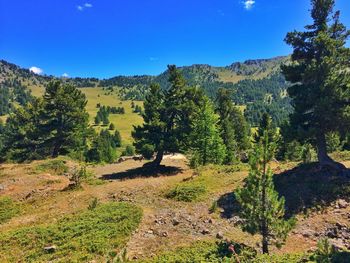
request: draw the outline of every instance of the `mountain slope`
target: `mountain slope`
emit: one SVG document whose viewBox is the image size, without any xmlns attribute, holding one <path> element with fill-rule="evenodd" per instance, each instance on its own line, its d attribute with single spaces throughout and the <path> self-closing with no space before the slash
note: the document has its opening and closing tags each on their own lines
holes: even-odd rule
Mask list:
<svg viewBox="0 0 350 263">
<path fill-rule="evenodd" d="M 288 115 L 291 110 L 289 99 L 286 95 L 286 90 L 288 86 L 280 72 L 280 65 L 288 61 L 289 57 L 278 57 L 269 59 L 248 60 L 244 62 L 237 62 L 225 67 L 216 67 L 204 64 L 180 67 L 179 69 L 182 73 L 187 81 L 188 85 L 201 87 L 211 98 L 215 98 L 218 88 L 226 88 L 232 90 L 233 96 L 233 101 L 238 105 L 242 105 L 247 106 L 246 115 L 252 125 L 256 125 L 260 117 L 263 112 L 269 112 L 278 125 Z M 39 75 L 33 73 L 27 69 L 24 69 L 0 59 L 0 116 L 9 113 L 14 103 L 18 103 L 23 104 L 30 100 L 30 94 L 29 90 L 32 90 L 34 95 L 39 95 L 48 82 L 55 79 L 59 79 L 67 83 L 86 88 L 102 87 L 109 89 L 116 88 L 121 99 L 128 100 L 143 100 L 148 90 L 150 84 L 154 82 L 159 83 L 164 90 L 169 87 L 168 79 L 170 74 L 166 71 L 157 76 L 118 76 L 108 79 L 86 78 L 58 78 L 53 76 Z M 17 96 L 14 91 L 22 93 Z"/>
</svg>

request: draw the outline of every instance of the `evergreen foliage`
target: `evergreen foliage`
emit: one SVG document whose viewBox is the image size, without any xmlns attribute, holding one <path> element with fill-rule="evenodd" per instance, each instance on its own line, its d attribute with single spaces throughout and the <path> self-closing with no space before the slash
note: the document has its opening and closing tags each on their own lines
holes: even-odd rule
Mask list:
<svg viewBox="0 0 350 263">
<path fill-rule="evenodd" d="M 220 136 L 218 124 L 219 119 L 214 111 L 214 107 L 209 98 L 204 98 L 194 115 L 194 119 L 192 125 L 192 131 L 190 135 L 191 139 L 191 146 L 190 148 L 192 153 L 200 165 L 206 165 L 210 163 L 215 164 L 222 164 L 226 156 L 226 148 L 222 139 Z"/>
<path fill-rule="evenodd" d="M 120 133 L 116 130 L 114 134 L 111 134 L 109 130 L 101 130 L 100 134 L 95 134 L 92 144 L 92 146 L 86 153 L 86 160 L 90 162 L 103 162 L 110 163 L 114 162 L 117 157 L 116 150 L 116 148 L 121 146 L 121 140 Z"/>
<path fill-rule="evenodd" d="M 258 233 L 262 235 L 262 243 L 263 253 L 269 253 L 269 245 L 272 243 L 279 247 L 283 244 L 294 223 L 293 219 L 286 221 L 284 218 L 285 210 L 284 206 L 285 202 L 283 197 L 279 198 L 278 192 L 274 188 L 273 175 L 272 170 L 267 166 L 272 157 L 276 146 L 274 141 L 269 141 L 270 137 L 269 130 L 265 130 L 255 148 L 250 160 L 251 169 L 246 181 L 245 187 L 238 190 L 236 196 L 241 208 L 240 214 L 244 220 L 243 226 L 243 230 L 253 235 Z"/>
<path fill-rule="evenodd" d="M 135 148 L 131 145 L 127 145 L 125 149 L 122 154 L 124 156 L 134 156 L 135 154 Z"/>
<path fill-rule="evenodd" d="M 221 137 L 226 148 L 226 154 L 225 163 L 228 164 L 235 162 L 238 158 L 237 154 L 238 152 L 238 143 L 236 138 L 235 127 L 234 123 L 232 119 L 232 112 L 234 107 L 231 98 L 231 93 L 227 90 L 222 88 L 218 90 L 217 99 L 216 97 L 217 108 L 216 110 L 219 115 L 219 125 L 220 129 Z"/>
<path fill-rule="evenodd" d="M 66 154 L 73 148 L 79 145 L 83 140 L 88 127 L 88 114 L 85 108 L 87 103 L 86 96 L 74 86 L 67 84 L 62 84 L 60 81 L 50 82 L 46 89 L 43 97 L 44 115 L 45 122 L 43 125 L 44 135 L 47 136 L 44 143 L 45 147 L 52 147 L 51 157 L 56 157 L 60 154 Z"/>
<path fill-rule="evenodd" d="M 56 157 L 61 154 L 63 155 L 74 151 L 81 150 L 85 146 L 88 130 L 88 115 L 85 109 L 86 103 L 86 99 L 84 94 L 73 86 L 56 81 L 50 83 L 47 87 L 43 98 L 35 99 L 30 103 L 16 109 L 14 113 L 10 114 L 3 132 L 3 147 L 1 151 L 1 155 L 3 159 L 10 159 L 20 161 L 50 157 Z"/>
<path fill-rule="evenodd" d="M 335 164 L 333 160 L 327 155 L 326 138 L 326 134 L 330 132 L 343 132 L 348 130 L 350 122 L 349 114 L 350 96 L 349 90 L 350 74 L 348 70 L 349 66 L 350 49 L 345 46 L 350 33 L 340 21 L 340 11 L 334 12 L 335 0 L 311 0 L 312 5 L 311 16 L 313 20 L 313 24 L 305 27 L 306 31 L 302 32 L 293 31 L 287 34 L 285 42 L 293 47 L 292 62 L 282 67 L 285 78 L 293 84 L 288 90 L 294 109 L 294 113 L 291 119 L 291 127 L 295 129 L 301 137 L 307 138 L 317 147 L 318 153 L 318 160 L 322 166 L 327 165 L 339 168 L 344 168 L 339 164 Z"/>
<path fill-rule="evenodd" d="M 138 152 L 140 152 L 144 144 L 152 145 L 157 153 L 156 157 L 153 163 L 155 165 L 159 165 L 165 152 L 179 152 L 188 150 L 190 146 L 190 135 L 193 127 L 192 123 L 196 110 L 204 97 L 203 92 L 197 88 L 191 88 L 187 86 L 184 78 L 175 66 L 168 66 L 169 72 L 169 80 L 170 86 L 168 90 L 162 90 L 159 85 L 153 83 L 150 87 L 150 91 L 146 97 L 144 104 L 144 111 L 143 115 L 144 121 L 144 125 L 135 127 L 132 135 L 135 140 L 134 144 Z"/>
<path fill-rule="evenodd" d="M 100 125 L 102 121 L 102 125 L 104 126 L 106 126 L 110 123 L 109 119 L 109 115 L 112 114 L 125 114 L 125 108 L 123 107 L 115 107 L 105 106 L 99 105 L 99 111 L 98 111 L 94 120 L 95 125 Z"/>
</svg>

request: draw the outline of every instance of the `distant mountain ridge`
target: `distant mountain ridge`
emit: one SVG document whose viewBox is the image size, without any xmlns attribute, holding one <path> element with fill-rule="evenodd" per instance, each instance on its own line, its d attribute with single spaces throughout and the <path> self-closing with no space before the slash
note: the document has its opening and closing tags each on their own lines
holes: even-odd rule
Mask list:
<svg viewBox="0 0 350 263">
<path fill-rule="evenodd" d="M 276 70 L 284 62 L 289 58 L 285 56 L 282 56 L 269 59 L 263 59 L 247 60 L 243 62 L 235 62 L 230 65 L 223 67 L 217 67 L 206 64 L 196 64 L 189 66 L 178 67 L 184 74 L 188 81 L 193 82 L 217 81 L 237 83 L 240 80 L 228 80 L 223 77 L 226 74 L 231 74 L 231 76 L 242 76 L 245 78 L 259 78 L 266 77 L 260 74 L 270 73 Z M 28 69 L 22 68 L 14 64 L 0 59 L 0 83 L 9 78 L 16 77 L 16 76 L 28 81 L 32 81 L 36 84 L 42 84 L 53 79 L 62 79 L 66 81 L 75 83 L 78 87 L 86 87 L 93 86 L 92 84 L 100 86 L 106 86 L 112 83 L 116 85 L 132 85 L 149 84 L 152 82 L 162 82 L 162 80 L 167 74 L 167 70 L 157 76 L 145 75 L 125 76 L 121 75 L 105 79 L 91 78 L 83 78 L 77 77 L 73 78 L 57 77 L 50 75 L 39 75 L 32 72 Z"/>
<path fill-rule="evenodd" d="M 214 98 L 219 88 L 226 88 L 232 90 L 233 97 L 233 101 L 238 105 L 246 106 L 247 117 L 254 126 L 259 119 L 262 112 L 269 112 L 278 124 L 288 115 L 291 110 L 289 99 L 286 92 L 288 85 L 281 73 L 280 66 L 289 60 L 288 56 L 274 57 L 276 58 L 266 59 L 247 60 L 243 62 L 235 62 L 230 65 L 222 67 L 218 67 L 205 64 L 196 64 L 189 66 L 178 67 L 189 85 L 200 87 L 212 98 Z M 144 75 L 136 76 L 118 76 L 106 79 L 88 78 L 69 78 L 40 75 L 35 74 L 29 70 L 0 59 L 0 86 L 1 90 L 19 90 L 26 87 L 30 90 L 34 87 L 44 87 L 50 80 L 59 79 L 67 83 L 75 84 L 78 87 L 104 87 L 108 89 L 118 88 L 120 96 L 124 99 L 129 100 L 143 100 L 151 83 L 159 83 L 163 89 L 167 89 L 169 85 L 168 81 L 169 75 L 167 70 L 157 76 Z M 2 112 L 9 112 L 5 108 Z M 2 100 L 6 101 L 8 95 Z"/>
</svg>

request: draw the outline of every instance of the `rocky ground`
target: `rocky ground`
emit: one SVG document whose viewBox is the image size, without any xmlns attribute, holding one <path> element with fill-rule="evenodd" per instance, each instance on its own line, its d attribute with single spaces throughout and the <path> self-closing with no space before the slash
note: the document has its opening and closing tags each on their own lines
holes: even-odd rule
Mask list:
<svg viewBox="0 0 350 263">
<path fill-rule="evenodd" d="M 143 208 L 144 216 L 140 226 L 128 242 L 127 249 L 129 257 L 133 259 L 140 259 L 153 256 L 160 252 L 174 249 L 180 246 L 187 246 L 198 240 L 229 239 L 259 248 L 259 237 L 253 237 L 241 231 L 239 227 L 241 220 L 235 213 L 225 214 L 225 206 L 219 207 L 217 212 L 210 213 L 209 208 L 213 202 L 225 196 L 229 197 L 233 190 L 233 186 L 227 186 L 208 196 L 206 200 L 190 203 L 178 202 L 165 198 L 165 192 L 172 186 L 192 177 L 194 172 L 186 166 L 186 160 L 180 155 L 166 157 L 163 164 L 174 169 L 168 169 L 166 174 L 152 174 L 145 177 L 140 174 L 138 170 L 145 162 L 131 160 L 118 164 L 99 166 L 89 168 L 104 184 L 83 184 L 83 189 L 78 191 L 64 191 L 70 180 L 64 176 L 45 172 L 39 172 L 32 168 L 37 164 L 19 165 L 6 164 L 0 167 L 0 196 L 10 196 L 23 204 L 24 213 L 7 223 L 0 226 L 0 232 L 26 225 L 37 224 L 49 221 L 54 221 L 66 214 L 72 213 L 86 208 L 92 198 L 96 197 L 101 202 L 113 200 L 134 203 Z M 280 250 L 274 250 L 275 253 L 281 253 L 302 252 L 315 249 L 318 240 L 326 236 L 336 247 L 350 249 L 350 203 L 345 199 L 336 200 L 329 206 L 307 214 L 296 214 L 298 221 L 285 246 Z M 242 172 L 237 172 L 230 176 L 242 176 Z M 230 204 L 230 198 L 224 198 L 225 202 Z"/>
</svg>

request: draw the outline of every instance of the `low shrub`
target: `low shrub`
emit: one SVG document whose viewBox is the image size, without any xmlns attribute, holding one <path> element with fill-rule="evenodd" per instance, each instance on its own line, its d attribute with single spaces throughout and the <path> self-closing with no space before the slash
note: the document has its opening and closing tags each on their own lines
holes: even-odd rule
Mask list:
<svg viewBox="0 0 350 263">
<path fill-rule="evenodd" d="M 138 227 L 142 216 L 142 210 L 136 206 L 124 203 L 108 203 L 106 204 L 97 205 L 94 209 L 85 211 L 74 215 L 67 216 L 52 224 L 26 227 L 16 230 L 0 233 L 0 252 L 3 262 L 46 262 L 50 261 L 59 262 L 87 262 L 96 259 L 102 260 L 112 250 L 121 250 L 125 245 L 132 232 Z M 43 249 L 48 246 L 54 247 L 49 251 Z"/>
<path fill-rule="evenodd" d="M 135 147 L 131 145 L 127 145 L 125 149 L 122 153 L 122 156 L 131 156 L 135 155 Z"/>
<path fill-rule="evenodd" d="M 235 243 L 232 246 L 224 241 L 220 242 L 200 241 L 188 247 L 183 247 L 179 248 L 174 251 L 167 252 L 148 260 L 144 260 L 141 262 L 154 263 L 200 263 L 204 262 L 211 263 L 230 263 L 234 262 L 249 263 L 289 263 L 316 262 L 314 261 L 309 261 L 309 255 L 303 254 L 266 255 L 258 254 L 254 249 L 241 244 Z M 234 248 L 234 255 L 230 247 Z"/>
<path fill-rule="evenodd" d="M 0 197 L 0 224 L 6 223 L 8 221 L 12 218 L 20 213 L 20 209 L 18 204 L 14 202 L 11 198 L 7 197 Z"/>
<path fill-rule="evenodd" d="M 235 257 L 229 247 L 231 245 L 225 242 L 221 242 L 199 241 L 192 245 L 193 246 L 179 248 L 174 251 L 169 252 L 159 255 L 152 259 L 143 261 L 141 262 L 154 263 L 200 263 L 204 262 L 213 263 L 225 262 L 229 263 L 232 262 L 236 262 L 237 256 L 241 262 L 250 262 L 254 258 L 256 254 L 255 250 L 240 244 L 234 244 L 234 249 L 237 254 Z"/>
<path fill-rule="evenodd" d="M 189 184 L 180 184 L 176 186 L 167 193 L 166 196 L 167 198 L 176 200 L 177 201 L 191 202 L 197 200 L 203 195 L 207 192 L 207 188 L 204 186 L 205 185 L 188 183 Z"/>
</svg>

